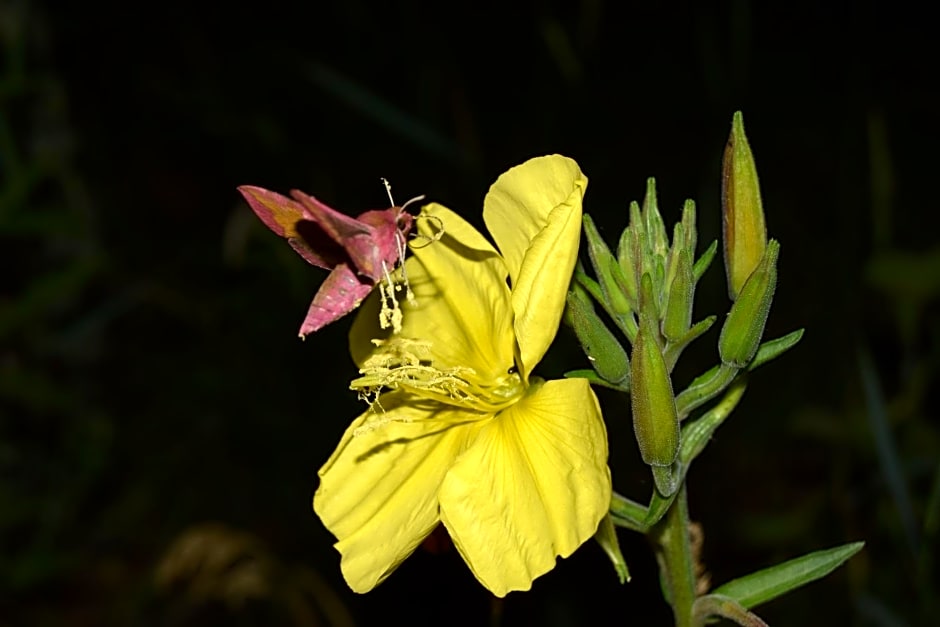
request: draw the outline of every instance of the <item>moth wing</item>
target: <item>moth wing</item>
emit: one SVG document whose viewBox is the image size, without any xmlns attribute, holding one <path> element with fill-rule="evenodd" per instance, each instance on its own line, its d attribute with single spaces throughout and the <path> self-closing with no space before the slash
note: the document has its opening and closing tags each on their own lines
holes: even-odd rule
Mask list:
<svg viewBox="0 0 940 627">
<path fill-rule="evenodd" d="M 342 255 L 335 244 L 320 225 L 301 203 L 277 193 L 255 186 L 244 185 L 237 188 L 250 207 L 263 223 L 276 234 L 286 239 L 293 249 L 309 263 L 316 266 L 329 269 L 341 261 Z"/>
<path fill-rule="evenodd" d="M 381 278 L 382 272 L 380 260 L 375 245 L 376 230 L 373 226 L 331 208 L 315 198 L 297 190 L 291 190 L 291 196 L 298 201 L 329 236 L 345 251 L 358 273 L 374 280 Z"/>
<path fill-rule="evenodd" d="M 371 282 L 364 282 L 347 263 L 340 263 L 332 271 L 323 283 L 312 301 L 299 333 L 302 338 L 353 311 L 371 291 L 374 286 Z"/>
</svg>

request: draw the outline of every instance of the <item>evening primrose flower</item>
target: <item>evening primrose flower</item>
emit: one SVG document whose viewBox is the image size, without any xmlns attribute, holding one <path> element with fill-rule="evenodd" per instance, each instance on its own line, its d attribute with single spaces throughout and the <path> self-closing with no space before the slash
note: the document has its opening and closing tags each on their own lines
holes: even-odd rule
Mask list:
<svg viewBox="0 0 940 627">
<path fill-rule="evenodd" d="M 353 591 L 367 592 L 388 576 L 442 522 L 477 579 L 496 596 L 530 588 L 533 580 L 553 568 L 558 556 L 567 557 L 593 534 L 610 506 L 611 488 L 606 434 L 597 400 L 586 379 L 544 381 L 531 374 L 557 332 L 578 250 L 582 198 L 587 181 L 574 161 L 557 155 L 531 160 L 502 174 L 484 199 L 484 220 L 500 252 L 458 215 L 435 203 L 426 207 L 418 231 L 435 240 L 416 246 L 404 267 L 416 300 L 403 304 L 402 332 L 380 339 L 375 295 L 366 302 L 351 330 L 350 348 L 362 374 L 352 386 L 374 400 L 372 407 L 350 425 L 333 455 L 319 472 L 321 481 L 312 505 L 327 528 L 337 537 L 343 575 Z"/>
</svg>

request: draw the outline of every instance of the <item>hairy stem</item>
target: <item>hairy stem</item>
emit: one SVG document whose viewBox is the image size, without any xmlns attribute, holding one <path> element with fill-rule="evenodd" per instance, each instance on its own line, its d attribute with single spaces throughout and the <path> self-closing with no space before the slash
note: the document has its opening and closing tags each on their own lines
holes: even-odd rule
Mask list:
<svg viewBox="0 0 940 627">
<path fill-rule="evenodd" d="M 676 627 L 691 627 L 693 623 L 693 606 L 696 596 L 694 566 L 689 534 L 689 517 L 685 482 L 683 481 L 676 497 L 663 519 L 653 528 L 651 537 L 656 544 L 657 558 L 660 568 L 662 581 L 674 614 Z"/>
</svg>

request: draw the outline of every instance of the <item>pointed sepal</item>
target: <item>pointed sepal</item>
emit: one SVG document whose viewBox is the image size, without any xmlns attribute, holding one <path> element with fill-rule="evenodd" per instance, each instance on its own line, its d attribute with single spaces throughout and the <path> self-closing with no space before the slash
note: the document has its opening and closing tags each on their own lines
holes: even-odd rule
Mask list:
<svg viewBox="0 0 940 627">
<path fill-rule="evenodd" d="M 627 564 L 622 554 L 611 514 L 609 512 L 601 521 L 594 537 L 610 560 L 621 584 L 629 582 L 631 578 Z"/>
</svg>

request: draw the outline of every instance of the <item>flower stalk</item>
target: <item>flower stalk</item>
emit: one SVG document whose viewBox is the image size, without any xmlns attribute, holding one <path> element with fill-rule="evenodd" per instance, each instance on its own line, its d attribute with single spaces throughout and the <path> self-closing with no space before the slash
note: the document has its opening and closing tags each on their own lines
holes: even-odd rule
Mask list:
<svg viewBox="0 0 940 627">
<path fill-rule="evenodd" d="M 691 627 L 693 623 L 693 606 L 696 600 L 695 571 L 689 532 L 690 521 L 689 517 L 686 487 L 684 481 L 678 489 L 678 494 L 662 520 L 651 530 L 651 538 L 655 547 L 665 593 L 672 608 L 676 627 Z"/>
</svg>

